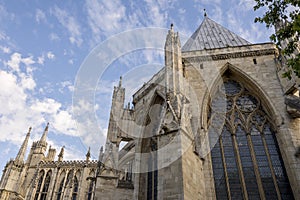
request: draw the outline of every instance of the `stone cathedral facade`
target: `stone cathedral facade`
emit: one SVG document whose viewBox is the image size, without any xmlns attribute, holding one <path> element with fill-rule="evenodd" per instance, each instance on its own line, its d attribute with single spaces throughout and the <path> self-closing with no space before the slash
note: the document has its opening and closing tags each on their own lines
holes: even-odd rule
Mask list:
<svg viewBox="0 0 300 200">
<path fill-rule="evenodd" d="M 216 199 L 300 199 L 300 120 L 299 79 L 292 77 L 291 81 L 280 76 L 286 71 L 284 60 L 273 43 L 252 44 L 205 16 L 203 22 L 185 44 L 181 46 L 179 34 L 175 33 L 172 26 L 166 37 L 165 48 L 165 66 L 137 91 L 133 96 L 133 108 L 124 106 L 125 90 L 122 86 L 122 80 L 114 89 L 106 145 L 104 149 L 101 147 L 98 160 L 90 160 L 90 152 L 86 153 L 86 158 L 80 161 L 67 161 L 63 160 L 64 148 L 61 149 L 56 160 L 56 150 L 47 145 L 48 124 L 39 141 L 33 143 L 26 159 L 25 155 L 31 130 L 30 129 L 15 159 L 8 161 L 3 173 L 0 184 L 0 200 L 20 199 L 33 200 L 63 200 L 138 199 L 185 199 L 189 200 Z M 121 150 L 119 146 L 122 141 L 128 142 Z"/>
</svg>

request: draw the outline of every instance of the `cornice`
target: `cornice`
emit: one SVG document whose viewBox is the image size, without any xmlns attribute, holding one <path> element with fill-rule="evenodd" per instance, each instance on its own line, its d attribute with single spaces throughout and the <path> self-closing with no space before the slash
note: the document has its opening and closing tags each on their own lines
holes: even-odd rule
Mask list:
<svg viewBox="0 0 300 200">
<path fill-rule="evenodd" d="M 186 61 L 190 63 L 194 63 L 208 61 L 224 60 L 228 59 L 237 58 L 252 57 L 256 57 L 268 55 L 275 55 L 276 53 L 276 49 L 272 48 L 268 49 L 253 50 L 245 51 L 241 51 L 225 53 L 214 54 L 208 55 L 190 56 L 183 57 L 184 61 Z"/>
</svg>

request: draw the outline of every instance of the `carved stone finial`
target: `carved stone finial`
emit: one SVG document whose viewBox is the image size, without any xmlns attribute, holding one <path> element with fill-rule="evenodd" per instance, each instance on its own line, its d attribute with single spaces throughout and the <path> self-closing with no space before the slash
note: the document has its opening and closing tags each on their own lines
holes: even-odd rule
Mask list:
<svg viewBox="0 0 300 200">
<path fill-rule="evenodd" d="M 101 162 L 103 159 L 103 146 L 101 146 L 99 156 L 98 160 L 99 158 L 98 162 L 99 160 Z"/>
<path fill-rule="evenodd" d="M 122 85 L 122 76 L 120 76 L 119 85 L 120 88 Z"/>
<path fill-rule="evenodd" d="M 285 103 L 287 107 L 287 109 L 286 107 L 288 113 L 294 118 L 300 118 L 300 98 L 298 96 L 292 95 L 289 95 L 285 96 Z"/>
<path fill-rule="evenodd" d="M 61 150 L 58 156 L 58 161 L 61 161 L 59 162 L 63 161 L 64 151 L 65 146 L 64 145 L 61 149 Z"/>
<path fill-rule="evenodd" d="M 88 162 L 91 156 L 90 150 L 90 146 L 86 155 L 86 161 Z"/>
</svg>

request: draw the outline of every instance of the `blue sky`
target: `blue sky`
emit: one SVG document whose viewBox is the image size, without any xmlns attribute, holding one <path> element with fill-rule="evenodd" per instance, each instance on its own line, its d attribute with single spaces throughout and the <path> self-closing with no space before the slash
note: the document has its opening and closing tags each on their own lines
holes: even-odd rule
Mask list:
<svg viewBox="0 0 300 200">
<path fill-rule="evenodd" d="M 92 87 L 93 101 L 87 102 L 73 100 L 76 83 L 80 78 L 83 69 L 93 51 L 103 48 L 103 42 L 110 41 L 112 37 L 139 28 L 155 27 L 164 31 L 174 22 L 174 29 L 180 33 L 182 45 L 185 41 L 197 28 L 203 19 L 203 9 L 206 8 L 209 17 L 252 43 L 268 42 L 271 31 L 266 29 L 263 25 L 254 23 L 254 18 L 262 13 L 253 11 L 254 0 L 189 0 L 185 1 L 175 0 L 145 0 L 137 1 L 129 0 L 123 1 L 119 0 L 109 1 L 96 0 L 76 1 L 40 1 L 13 0 L 9 1 L 0 1 L 0 128 L 0 168 L 2 169 L 8 160 L 15 157 L 29 127 L 33 127 L 28 149 L 33 141 L 39 139 L 47 122 L 51 122 L 48 137 L 48 143 L 58 151 L 64 144 L 65 148 L 65 159 L 84 159 L 88 146 L 92 147 L 92 158 L 96 159 L 98 155 L 98 150 L 105 142 L 113 86 L 118 84 L 119 76 L 124 76 L 123 81 L 126 88 L 126 102 L 131 100 L 133 92 L 164 65 L 163 44 L 157 49 L 145 49 L 127 52 L 113 60 L 97 78 L 97 83 Z M 91 127 L 87 121 L 83 121 L 74 113 L 81 114 L 86 110 L 94 117 L 97 130 L 90 130 Z"/>
</svg>

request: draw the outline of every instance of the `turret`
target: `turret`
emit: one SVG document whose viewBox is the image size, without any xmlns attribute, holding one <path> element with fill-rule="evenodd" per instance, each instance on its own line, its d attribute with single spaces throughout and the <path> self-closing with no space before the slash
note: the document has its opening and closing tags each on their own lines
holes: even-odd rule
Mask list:
<svg viewBox="0 0 300 200">
<path fill-rule="evenodd" d="M 165 54 L 166 84 L 166 88 L 168 93 L 170 92 L 174 94 L 182 93 L 181 92 L 180 86 L 182 85 L 183 70 L 181 52 L 181 45 L 180 41 L 179 32 L 175 33 L 173 29 L 173 24 L 171 24 L 170 30 L 169 30 L 166 38 L 165 47 Z"/>
<path fill-rule="evenodd" d="M 107 136 L 107 142 L 118 143 L 117 138 L 119 130 L 120 122 L 122 111 L 124 108 L 125 92 L 125 88 L 122 87 L 122 77 L 120 77 L 119 84 L 119 85 L 114 87 L 111 110 L 109 124 Z"/>
<path fill-rule="evenodd" d="M 47 158 L 48 161 L 54 161 L 54 160 L 56 153 L 56 149 L 53 148 L 52 149 L 50 145 L 47 156 Z"/>
<path fill-rule="evenodd" d="M 27 159 L 27 163 L 31 166 L 36 166 L 38 163 L 48 157 L 45 157 L 45 153 L 47 148 L 47 140 L 46 142 L 48 132 L 49 124 L 48 122 L 40 139 L 40 140 L 33 142 L 30 152 Z"/>
<path fill-rule="evenodd" d="M 179 36 L 179 32 L 175 33 L 173 29 L 173 24 L 171 24 L 170 30 L 169 30 L 166 38 L 165 47 L 165 90 L 167 99 L 171 104 L 172 105 L 174 110 L 177 115 L 177 117 L 180 117 L 181 107 L 183 94 L 185 93 L 184 88 L 183 80 L 184 76 L 184 71 L 182 62 L 181 49 L 181 45 Z"/>
</svg>

